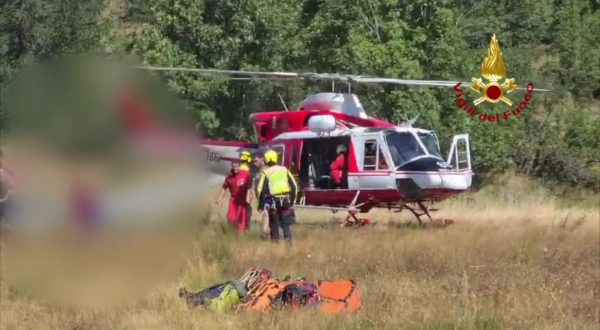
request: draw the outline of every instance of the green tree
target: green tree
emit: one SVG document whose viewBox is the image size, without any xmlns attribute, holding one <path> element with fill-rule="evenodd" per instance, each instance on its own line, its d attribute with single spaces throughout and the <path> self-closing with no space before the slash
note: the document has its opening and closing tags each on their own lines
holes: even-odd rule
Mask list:
<svg viewBox="0 0 600 330">
<path fill-rule="evenodd" d="M 30 64 L 39 60 L 63 54 L 79 54 L 91 51 L 112 52 L 115 44 L 114 23 L 107 5 L 107 0 L 83 0 L 79 1 L 69 0 L 52 1 L 30 0 L 5 0 L 0 6 L 0 91 L 5 98 L 6 86 L 16 75 L 24 65 Z M 5 103 L 0 101 L 0 125 L 7 123 Z"/>
</svg>

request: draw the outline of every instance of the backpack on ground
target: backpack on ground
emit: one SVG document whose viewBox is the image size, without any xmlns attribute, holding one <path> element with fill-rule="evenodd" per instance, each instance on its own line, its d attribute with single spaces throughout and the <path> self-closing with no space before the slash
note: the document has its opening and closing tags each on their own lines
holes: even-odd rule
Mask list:
<svg viewBox="0 0 600 330">
<path fill-rule="evenodd" d="M 317 287 L 313 283 L 302 281 L 291 285 L 286 286 L 282 293 L 276 298 L 275 303 L 276 306 L 280 307 L 288 306 L 294 308 L 299 308 L 313 306 L 319 302 L 318 291 Z"/>
<path fill-rule="evenodd" d="M 295 285 L 302 285 L 303 281 L 282 281 L 275 279 L 270 279 L 261 283 L 254 288 L 243 301 L 241 307 L 246 309 L 260 311 L 267 311 L 276 308 L 282 308 L 285 304 L 284 293 L 288 287 Z"/>
<path fill-rule="evenodd" d="M 251 290 L 240 306 L 242 308 L 259 311 L 267 311 L 273 309 L 281 309 L 286 307 L 297 308 L 305 307 L 317 304 L 319 300 L 318 296 L 317 287 L 315 284 L 300 279 L 295 281 L 290 281 L 287 276 L 285 280 L 271 279 L 264 281 Z"/>
<path fill-rule="evenodd" d="M 245 286 L 251 292 L 256 286 L 265 281 L 272 278 L 273 274 L 269 271 L 265 269 L 261 268 L 250 268 L 247 272 L 243 274 L 240 280 Z"/>
<path fill-rule="evenodd" d="M 216 284 L 197 293 L 192 293 L 183 288 L 179 292 L 179 296 L 185 300 L 189 307 L 208 307 L 220 311 L 227 310 L 239 302 L 242 298 L 246 296 L 247 291 L 243 283 L 238 280 L 231 280 L 224 283 Z"/>
<path fill-rule="evenodd" d="M 362 300 L 360 290 L 354 281 L 350 280 L 344 281 L 317 281 L 317 285 L 318 295 L 320 299 L 319 309 L 325 312 L 335 313 L 342 312 L 356 312 L 362 307 Z"/>
<path fill-rule="evenodd" d="M 241 299 L 247 295 L 247 291 L 244 285 L 238 280 L 231 280 L 227 282 L 219 296 L 211 301 L 211 309 L 222 312 L 231 310 L 235 306 L 239 303 Z"/>
</svg>

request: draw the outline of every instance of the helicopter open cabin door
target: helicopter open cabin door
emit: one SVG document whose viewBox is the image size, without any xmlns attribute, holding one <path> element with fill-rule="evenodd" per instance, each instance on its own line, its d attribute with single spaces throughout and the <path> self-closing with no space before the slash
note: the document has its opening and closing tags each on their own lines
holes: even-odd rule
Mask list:
<svg viewBox="0 0 600 330">
<path fill-rule="evenodd" d="M 457 171 L 466 170 L 471 170 L 471 162 L 470 147 L 469 134 L 461 134 L 453 136 L 453 141 L 449 151 L 448 156 L 446 163 L 451 166 L 452 169 Z"/>
</svg>

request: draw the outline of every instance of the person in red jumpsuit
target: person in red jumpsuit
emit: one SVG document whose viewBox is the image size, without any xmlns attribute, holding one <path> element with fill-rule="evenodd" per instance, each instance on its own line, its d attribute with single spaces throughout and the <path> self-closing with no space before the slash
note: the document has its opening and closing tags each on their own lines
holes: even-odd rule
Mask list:
<svg viewBox="0 0 600 330">
<path fill-rule="evenodd" d="M 245 233 L 248 229 L 251 212 L 249 201 L 249 192 L 251 185 L 250 175 L 249 171 L 240 168 L 239 164 L 234 164 L 231 173 L 225 178 L 217 203 L 220 205 L 226 190 L 229 190 L 230 196 L 227 218 L 230 224 L 237 227 L 241 233 Z"/>
<path fill-rule="evenodd" d="M 338 155 L 336 159 L 331 163 L 330 168 L 330 176 L 335 187 L 341 187 L 342 185 L 343 173 L 346 162 L 346 157 L 347 149 L 345 145 L 341 144 L 336 147 L 336 152 Z"/>
</svg>

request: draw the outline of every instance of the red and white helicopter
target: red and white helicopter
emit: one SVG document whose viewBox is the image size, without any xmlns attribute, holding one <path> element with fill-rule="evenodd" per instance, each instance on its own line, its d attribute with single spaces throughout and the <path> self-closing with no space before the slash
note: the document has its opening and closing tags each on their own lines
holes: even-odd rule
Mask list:
<svg viewBox="0 0 600 330">
<path fill-rule="evenodd" d="M 229 172 L 232 162 L 237 162 L 242 151 L 247 150 L 253 152 L 268 149 L 278 151 L 280 164 L 286 166 L 294 174 L 301 189 L 295 207 L 349 212 L 355 223 L 362 223 L 355 215 L 377 207 L 393 209 L 397 212 L 407 209 L 421 222 L 422 215 L 432 221 L 429 207 L 435 202 L 463 193 L 471 187 L 473 175 L 468 134 L 455 135 L 445 158 L 441 152 L 435 131 L 412 127 L 414 121 L 398 125 L 369 116 L 356 95 L 349 93 L 328 93 L 315 94 L 304 99 L 296 109 L 253 113 L 248 117 L 255 130 L 255 142 L 202 140 L 202 145 L 211 172 L 225 175 Z M 262 79 L 269 80 L 282 79 L 327 80 L 349 83 L 380 83 L 438 87 L 453 87 L 457 81 L 435 81 L 394 79 L 346 75 L 284 72 L 254 72 L 225 70 L 154 67 L 137 67 L 148 70 L 192 72 L 211 75 L 226 75 L 233 79 Z M 329 164 L 336 158 L 336 147 L 341 144 L 347 147 L 347 154 L 342 186 L 335 189 L 331 188 Z"/>
</svg>

